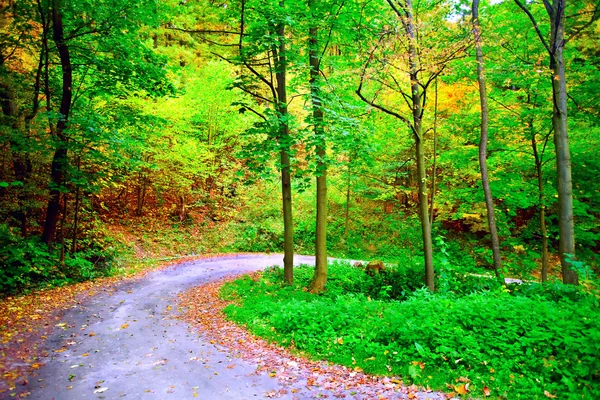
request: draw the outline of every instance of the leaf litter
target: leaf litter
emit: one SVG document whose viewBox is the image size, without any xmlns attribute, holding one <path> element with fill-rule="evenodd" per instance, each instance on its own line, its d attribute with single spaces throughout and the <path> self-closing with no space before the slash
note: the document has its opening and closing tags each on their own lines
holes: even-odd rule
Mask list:
<svg viewBox="0 0 600 400">
<path fill-rule="evenodd" d="M 444 399 L 448 397 L 444 394 L 412 385 L 404 385 L 401 378 L 368 375 L 358 368 L 354 369 L 324 361 L 309 360 L 294 354 L 289 349 L 266 341 L 253 335 L 243 328 L 226 319 L 222 311 L 231 302 L 223 300 L 219 297 L 220 288 L 225 283 L 236 279 L 241 276 L 230 276 L 191 289 L 179 295 L 179 306 L 183 308 L 180 318 L 186 321 L 208 341 L 228 350 L 234 355 L 257 365 L 256 374 L 265 374 L 279 381 L 282 386 L 282 390 L 266 392 L 265 398 L 278 398 L 285 394 L 292 394 L 293 398 L 344 398 L 385 400 L 390 399 Z M 254 273 L 253 278 L 260 273 Z"/>
<path fill-rule="evenodd" d="M 40 290 L 28 294 L 0 297 L 0 399 L 8 392 L 11 398 L 22 398 L 29 395 L 27 377 L 37 377 L 36 371 L 43 366 L 42 359 L 52 352 L 64 352 L 67 348 L 48 349 L 45 343 L 46 339 L 54 329 L 66 330 L 71 327 L 61 319 L 62 312 L 68 309 L 80 307 L 84 300 L 102 292 L 112 292 L 119 283 L 140 279 L 150 272 L 161 270 L 186 262 L 209 258 L 234 255 L 222 253 L 207 254 L 176 258 L 138 271 L 132 274 L 109 277 L 58 287 Z M 97 336 L 92 331 L 88 336 Z"/>
</svg>

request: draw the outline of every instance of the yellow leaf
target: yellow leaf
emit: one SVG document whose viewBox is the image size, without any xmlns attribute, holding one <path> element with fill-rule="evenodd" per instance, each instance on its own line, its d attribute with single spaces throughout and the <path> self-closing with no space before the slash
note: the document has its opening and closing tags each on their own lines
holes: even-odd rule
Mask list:
<svg viewBox="0 0 600 400">
<path fill-rule="evenodd" d="M 341 337 L 339 338 L 337 338 L 336 342 L 341 345 L 343 344 L 343 338 Z"/>
<path fill-rule="evenodd" d="M 130 325 L 128 323 L 124 323 L 126 324 L 121 325 L 121 329 L 125 329 Z"/>
<path fill-rule="evenodd" d="M 544 394 L 545 396 L 549 398 L 554 398 L 558 397 L 556 395 L 552 395 L 551 393 L 546 390 L 545 389 Z"/>
<path fill-rule="evenodd" d="M 80 356 L 85 357 L 89 356 L 89 353 L 84 353 Z"/>
<path fill-rule="evenodd" d="M 469 385 L 467 382 L 466 384 L 456 385 L 454 386 L 454 390 L 460 395 L 466 395 L 469 390 L 468 389 Z"/>
</svg>

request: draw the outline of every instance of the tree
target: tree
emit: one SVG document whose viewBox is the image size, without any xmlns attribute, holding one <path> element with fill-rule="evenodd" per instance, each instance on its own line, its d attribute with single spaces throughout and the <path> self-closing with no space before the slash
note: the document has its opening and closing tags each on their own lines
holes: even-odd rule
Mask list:
<svg viewBox="0 0 600 400">
<path fill-rule="evenodd" d="M 500 251 L 500 244 L 494 211 L 494 203 L 492 193 L 490 187 L 487 165 L 488 122 L 489 118 L 489 112 L 487 100 L 487 94 L 482 44 L 481 27 L 479 17 L 479 0 L 473 0 L 472 5 L 472 19 L 473 33 L 476 51 L 477 67 L 477 72 L 481 112 L 480 142 L 479 147 L 479 160 L 482 184 L 484 192 L 486 205 L 488 226 L 490 233 L 494 265 L 494 270 L 497 278 L 503 281 L 500 271 L 502 267 Z"/>
<path fill-rule="evenodd" d="M 569 147 L 567 117 L 567 92 L 564 53 L 565 44 L 572 38 L 565 38 L 565 12 L 567 0 L 543 0 L 543 4 L 549 19 L 550 29 L 548 33 L 549 39 L 542 32 L 536 18 L 530 10 L 530 4 L 525 4 L 518 0 L 514 0 L 517 5 L 529 18 L 538 37 L 548 54 L 552 83 L 553 125 L 557 175 L 559 228 L 560 233 L 559 242 L 559 252 L 564 283 L 578 284 L 578 276 L 572 265 L 572 260 L 575 255 L 575 242 L 571 169 L 571 156 Z M 598 6 L 595 5 L 589 22 L 578 29 L 579 32 L 598 18 Z"/>
<path fill-rule="evenodd" d="M 232 56 L 221 53 L 216 56 L 241 68 L 241 72 L 232 86 L 241 90 L 257 102 L 268 105 L 264 112 L 256 109 L 256 105 L 245 102 L 237 103 L 242 113 L 249 111 L 261 118 L 250 131 L 259 134 L 266 135 L 266 139 L 247 148 L 248 162 L 260 169 L 266 168 L 263 162 L 250 159 L 259 154 L 266 155 L 276 150 L 279 154 L 279 167 L 281 174 L 281 188 L 282 212 L 284 224 L 284 281 L 290 285 L 293 281 L 294 235 L 292 208 L 292 193 L 291 178 L 292 162 L 291 158 L 293 141 L 289 125 L 291 118 L 288 108 L 287 88 L 288 52 L 287 45 L 288 41 L 286 29 L 289 19 L 286 15 L 287 11 L 285 1 L 259 1 L 255 4 L 247 0 L 241 0 L 238 7 L 232 7 L 231 16 L 237 19 L 238 31 L 215 29 L 175 29 L 191 33 L 196 33 L 204 37 L 209 34 L 224 35 L 237 38 L 235 42 L 222 44 L 214 40 L 208 40 L 215 45 L 234 46 L 238 53 Z"/>
<path fill-rule="evenodd" d="M 407 126 L 413 137 L 417 174 L 419 209 L 425 269 L 425 283 L 432 292 L 435 288 L 431 226 L 429 218 L 428 188 L 426 170 L 425 145 L 425 130 L 423 126 L 423 116 L 429 87 L 446 67 L 449 61 L 462 55 L 465 44 L 451 35 L 443 39 L 449 40 L 442 50 L 439 45 L 440 38 L 433 38 L 432 32 L 418 32 L 412 0 L 399 1 L 387 0 L 401 27 L 404 37 L 397 37 L 395 27 L 384 30 L 370 53 L 362 71 L 358 88 L 356 92 L 361 99 L 375 108 L 400 120 Z M 411 116 L 407 117 L 402 110 L 377 101 L 378 92 L 368 97 L 363 92 L 369 69 L 376 61 L 383 72 L 371 72 L 370 78 L 378 82 L 381 88 L 400 94 L 400 98 L 404 101 Z M 427 3 L 419 6 L 434 9 L 438 6 L 438 18 L 444 11 L 439 6 Z M 422 51 L 429 46 L 423 44 L 423 40 L 432 40 L 427 44 L 432 47 L 426 52 Z M 387 45 L 392 48 L 389 54 L 384 54 L 383 49 Z M 396 76 L 398 71 L 404 71 L 405 76 Z M 447 30 L 441 30 L 442 34 L 448 34 Z M 401 53 L 408 55 L 403 59 Z M 402 85 L 408 86 L 407 91 Z"/>
<path fill-rule="evenodd" d="M 68 161 L 67 149 L 68 139 L 66 132 L 72 105 L 73 93 L 73 73 L 71 61 L 71 52 L 66 40 L 63 22 L 63 12 L 61 0 L 52 0 L 51 7 L 51 12 L 53 39 L 59 55 L 62 72 L 62 87 L 58 121 L 54 128 L 50 122 L 51 131 L 57 142 L 51 166 L 50 195 L 47 208 L 44 228 L 41 240 L 49 246 L 54 242 L 60 208 L 61 190 Z M 46 97 L 50 97 L 50 88 L 46 88 Z"/>
</svg>

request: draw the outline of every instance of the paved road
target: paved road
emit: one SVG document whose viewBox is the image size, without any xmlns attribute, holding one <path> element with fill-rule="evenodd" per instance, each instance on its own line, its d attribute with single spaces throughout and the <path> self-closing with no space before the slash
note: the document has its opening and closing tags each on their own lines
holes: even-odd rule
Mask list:
<svg viewBox="0 0 600 400">
<path fill-rule="evenodd" d="M 52 351 L 44 366 L 38 372 L 39 376 L 31 378 L 28 385 L 31 393 L 28 399 L 45 400 L 115 399 L 200 399 L 205 400 L 265 398 L 266 393 L 281 389 L 280 382 L 264 374 L 256 374 L 256 364 L 234 357 L 193 333 L 185 323 L 175 318 L 178 311 L 175 302 L 177 294 L 193 286 L 214 280 L 222 276 L 256 270 L 282 263 L 282 255 L 241 255 L 188 262 L 160 271 L 153 272 L 141 279 L 122 283 L 115 290 L 98 294 L 66 312 L 52 334 L 47 340 L 48 348 L 62 352 Z M 295 263 L 314 264 L 314 257 L 297 256 Z M 300 398 L 312 398 L 310 393 L 304 392 Z M 285 399 L 294 398 L 291 393 L 281 397 Z"/>
<path fill-rule="evenodd" d="M 241 399 L 264 398 L 266 392 L 277 389 L 278 382 L 268 376 L 252 374 L 257 366 L 226 354 L 189 331 L 186 324 L 176 319 L 175 299 L 177 294 L 193 286 L 214 280 L 222 276 L 256 270 L 283 263 L 281 255 L 241 255 L 188 262 L 160 271 L 154 272 L 141 279 L 119 285 L 114 292 L 101 294 L 66 312 L 60 321 L 66 325 L 57 327 L 46 343 L 51 350 L 66 349 L 62 352 L 54 352 L 38 372 L 39 376 L 29 382 L 31 393 L 28 399 L 52 400 L 107 399 Z M 296 257 L 295 263 L 314 263 L 314 257 Z M 226 368 L 234 362 L 235 368 Z"/>
</svg>

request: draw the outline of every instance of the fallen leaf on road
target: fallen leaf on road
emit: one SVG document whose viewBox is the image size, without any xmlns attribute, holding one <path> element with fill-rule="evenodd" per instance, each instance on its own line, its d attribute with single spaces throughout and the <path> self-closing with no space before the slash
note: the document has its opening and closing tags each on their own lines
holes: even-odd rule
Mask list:
<svg viewBox="0 0 600 400">
<path fill-rule="evenodd" d="M 108 387 L 104 387 L 94 390 L 94 393 L 102 393 L 108 390 Z"/>
</svg>

